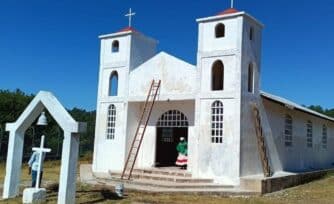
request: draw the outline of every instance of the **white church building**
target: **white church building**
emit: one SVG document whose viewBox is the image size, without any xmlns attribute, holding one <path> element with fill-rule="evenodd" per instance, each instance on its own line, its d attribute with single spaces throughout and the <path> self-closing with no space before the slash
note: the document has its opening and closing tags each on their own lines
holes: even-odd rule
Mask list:
<svg viewBox="0 0 334 204">
<path fill-rule="evenodd" d="M 174 166 L 177 157 L 176 146 L 180 137 L 185 137 L 188 143 L 188 165 L 186 171 L 194 178 L 212 179 L 215 183 L 238 185 L 242 177 L 253 175 L 263 175 L 264 171 L 259 146 L 253 107 L 257 107 L 261 120 L 261 132 L 264 138 L 265 152 L 271 171 L 275 174 L 279 172 L 304 172 L 332 168 L 334 161 L 334 119 L 318 113 L 285 99 L 268 93 L 262 92 L 260 88 L 261 72 L 262 23 L 247 13 L 229 9 L 216 15 L 198 19 L 198 39 L 197 64 L 193 65 L 165 52 L 156 53 L 157 41 L 129 27 L 115 33 L 100 36 L 101 45 L 94 152 L 92 170 L 97 177 L 106 177 L 111 172 L 122 172 L 143 109 L 152 80 L 161 80 L 161 84 L 135 165 L 136 170 Z"/>
</svg>

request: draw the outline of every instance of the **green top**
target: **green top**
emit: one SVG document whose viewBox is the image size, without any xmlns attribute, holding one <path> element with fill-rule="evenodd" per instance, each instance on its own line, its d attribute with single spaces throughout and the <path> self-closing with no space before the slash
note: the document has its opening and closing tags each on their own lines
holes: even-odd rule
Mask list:
<svg viewBox="0 0 334 204">
<path fill-rule="evenodd" d="M 182 141 L 180 142 L 179 142 L 176 148 L 179 154 L 180 153 L 186 155 L 187 155 L 187 142 L 186 141 Z"/>
</svg>

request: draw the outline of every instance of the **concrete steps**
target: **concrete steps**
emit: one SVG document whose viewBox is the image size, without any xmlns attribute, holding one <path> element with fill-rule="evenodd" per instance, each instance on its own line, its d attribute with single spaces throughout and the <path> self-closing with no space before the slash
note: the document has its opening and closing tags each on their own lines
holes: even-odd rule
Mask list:
<svg viewBox="0 0 334 204">
<path fill-rule="evenodd" d="M 227 196 L 231 196 L 248 195 L 250 196 L 255 195 L 259 195 L 257 192 L 241 189 L 237 186 L 230 186 L 222 185 L 211 183 L 182 183 L 166 182 L 147 180 L 142 179 L 126 181 L 122 180 L 123 181 L 118 181 L 110 179 L 96 179 L 93 181 L 89 181 L 85 183 L 95 185 L 99 185 L 113 187 L 122 182 L 126 191 L 135 191 L 151 193 L 174 193 L 191 194 L 195 193 L 197 194 Z"/>
<path fill-rule="evenodd" d="M 134 169 L 133 171 L 134 173 L 147 174 L 154 174 L 170 176 L 177 176 L 188 177 L 192 177 L 192 174 L 188 172 L 185 170 L 166 170 L 160 169 L 153 168 L 155 169 Z"/>
<path fill-rule="evenodd" d="M 183 170 L 182 171 L 155 169 L 134 169 L 132 173 L 131 179 L 132 181 L 136 180 L 155 181 L 171 182 L 176 183 L 211 183 L 214 181 L 211 179 L 196 179 L 192 178 L 190 173 Z M 121 176 L 121 174 L 117 172 L 109 172 L 111 179 L 116 180 L 120 180 Z"/>
<path fill-rule="evenodd" d="M 134 169 L 131 180 L 120 180 L 121 173 L 113 172 L 109 172 L 109 174 L 97 175 L 92 173 L 90 165 L 81 165 L 80 168 L 81 182 L 83 182 L 92 185 L 114 187 L 120 183 L 124 184 L 124 188 L 128 191 L 136 191 L 152 193 L 189 193 L 210 194 L 226 196 L 241 195 L 257 195 L 257 192 L 242 189 L 238 186 L 224 185 L 214 183 L 212 179 L 202 179 L 192 178 L 192 174 L 185 170 L 181 170 L 177 168 L 166 168 L 138 169 Z"/>
<path fill-rule="evenodd" d="M 235 186 L 222 185 L 213 183 L 203 182 L 189 182 L 185 183 L 183 182 L 181 183 L 170 181 L 153 180 L 149 179 L 138 179 L 126 180 L 122 180 L 118 178 L 119 179 L 97 179 L 98 182 L 102 184 L 113 183 L 115 182 L 120 183 L 136 185 L 144 186 L 157 187 L 169 189 L 182 189 L 186 188 L 199 189 L 203 188 L 207 189 L 218 188 L 232 188 Z"/>
<path fill-rule="evenodd" d="M 222 185 L 213 183 L 213 179 L 204 179 L 192 178 L 192 174 L 186 171 L 174 168 L 153 168 L 151 169 L 134 169 L 130 180 L 120 180 L 121 174 L 116 172 L 109 172 L 111 178 L 98 179 L 98 182 L 102 184 L 114 183 L 116 182 L 130 185 L 137 186 L 160 189 L 162 191 L 166 191 L 171 192 L 183 190 L 191 191 L 200 190 L 208 191 L 209 189 L 218 191 L 235 188 L 234 186 Z"/>
</svg>

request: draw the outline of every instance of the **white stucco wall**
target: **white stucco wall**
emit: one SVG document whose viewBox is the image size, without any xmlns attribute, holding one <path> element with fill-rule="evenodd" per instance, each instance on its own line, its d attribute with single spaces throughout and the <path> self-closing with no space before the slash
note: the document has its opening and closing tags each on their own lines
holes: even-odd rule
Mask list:
<svg viewBox="0 0 334 204">
<path fill-rule="evenodd" d="M 241 121 L 240 146 L 241 150 L 240 161 L 240 176 L 243 176 L 259 174 L 263 174 L 262 165 L 259 154 L 255 129 L 254 118 L 252 107 L 252 103 L 256 105 L 261 112 L 260 89 L 260 78 L 261 74 L 260 70 L 261 62 L 262 29 L 262 26 L 257 22 L 246 16 L 246 17 L 242 19 L 243 24 L 242 29 L 242 54 L 241 65 L 242 63 L 241 72 Z M 251 63 L 253 66 L 253 92 L 248 92 L 249 68 Z M 265 122 L 265 117 L 261 117 L 262 127 L 264 131 L 266 131 L 265 137 L 270 135 L 268 130 L 266 130 Z M 250 29 L 253 28 L 253 40 L 250 39 Z"/>
<path fill-rule="evenodd" d="M 115 136 L 115 140 L 107 139 L 106 131 L 107 127 L 107 118 L 108 108 L 112 103 L 104 103 L 100 104 L 100 112 L 96 114 L 98 114 L 97 123 L 99 128 L 96 129 L 95 138 L 95 147 L 94 149 L 96 156 L 94 159 L 94 163 L 93 168 L 96 172 L 108 172 L 108 170 L 121 171 L 124 165 L 125 159 L 126 130 L 126 124 L 127 118 L 125 113 L 127 112 L 127 104 L 122 102 L 113 102 L 112 104 L 116 106 L 116 113 Z"/>
<path fill-rule="evenodd" d="M 306 113 L 297 110 L 293 110 L 263 98 L 263 103 L 268 116 L 268 117 L 273 134 L 280 159 L 284 171 L 309 171 L 317 169 L 333 167 L 334 157 L 334 151 L 332 147 L 334 144 L 334 123 Z M 284 124 L 286 114 L 290 114 L 293 119 L 293 145 L 290 147 L 286 147 L 284 143 Z M 312 121 L 313 125 L 313 148 L 307 147 L 306 126 L 308 120 Z M 325 123 L 327 127 L 327 149 L 322 148 L 321 137 L 322 139 L 322 127 Z"/>
<path fill-rule="evenodd" d="M 238 38 L 236 34 L 239 32 L 239 22 L 234 18 L 232 19 L 223 19 L 204 23 L 200 23 L 200 28 L 199 28 L 201 32 L 201 39 L 205 39 L 205 41 L 200 41 L 199 46 L 199 50 L 203 52 L 209 52 L 213 50 L 215 50 L 219 51 L 223 49 L 226 50 L 233 49 L 237 49 L 239 45 L 238 42 Z M 223 38 L 215 38 L 215 28 L 218 23 L 223 23 L 225 26 L 225 37 Z M 222 44 L 224 44 L 224 48 L 221 47 Z"/>
<path fill-rule="evenodd" d="M 156 53 L 156 51 L 157 41 L 148 37 L 145 36 L 139 33 L 135 33 L 132 35 L 131 42 L 131 55 L 132 57 L 130 66 L 130 70 L 137 68 L 140 65 L 149 59 L 153 57 Z"/>
<path fill-rule="evenodd" d="M 153 79 L 162 81 L 157 100 L 178 100 L 193 99 L 195 98 L 194 94 L 196 93 L 195 89 L 196 85 L 196 70 L 194 66 L 165 53 L 161 52 L 134 70 L 130 72 L 129 83 L 129 101 L 145 101 L 146 99 L 149 88 Z"/>
<path fill-rule="evenodd" d="M 120 35 L 110 38 L 105 38 L 101 39 L 101 55 L 102 59 L 100 63 L 104 67 L 117 67 L 126 66 L 129 60 L 129 56 L 131 43 L 131 35 Z M 119 52 L 112 52 L 112 43 L 115 39 L 119 41 Z"/>
<path fill-rule="evenodd" d="M 207 178 L 211 178 L 218 182 L 228 184 L 238 184 L 239 178 L 240 138 L 240 99 L 223 99 L 206 99 L 200 101 L 200 110 L 198 139 L 196 145 L 197 145 L 198 157 L 196 161 L 197 165 L 193 172 L 193 177 Z M 223 143 L 219 144 L 215 144 L 211 142 L 211 109 L 212 103 L 217 100 L 221 101 L 224 105 L 224 120 L 223 139 Z"/>
</svg>

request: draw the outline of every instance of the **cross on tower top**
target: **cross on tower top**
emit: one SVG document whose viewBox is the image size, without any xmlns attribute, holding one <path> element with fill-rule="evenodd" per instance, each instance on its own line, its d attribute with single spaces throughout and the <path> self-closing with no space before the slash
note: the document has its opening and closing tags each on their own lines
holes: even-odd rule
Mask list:
<svg viewBox="0 0 334 204">
<path fill-rule="evenodd" d="M 132 16 L 136 15 L 136 13 L 132 13 L 132 9 L 130 7 L 129 12 L 129 13 L 125 15 L 125 16 L 129 18 L 129 27 L 131 27 L 131 24 Z"/>
</svg>

